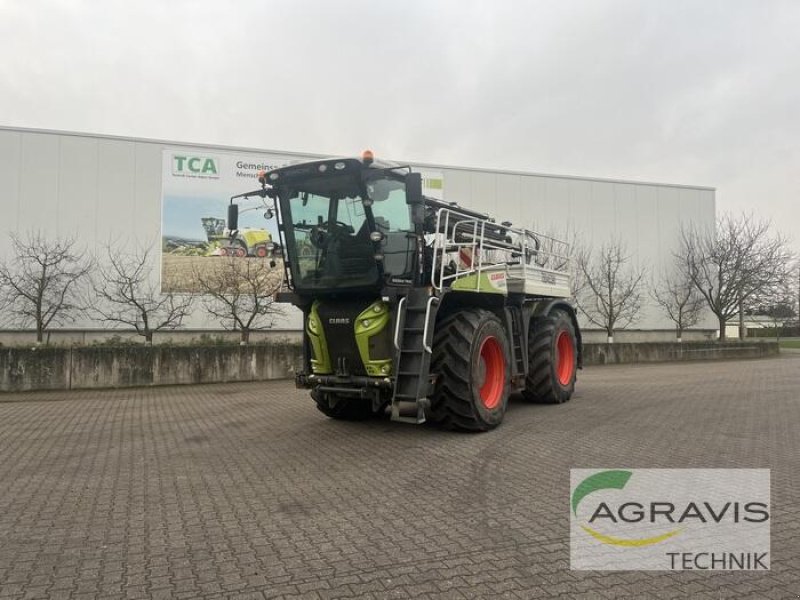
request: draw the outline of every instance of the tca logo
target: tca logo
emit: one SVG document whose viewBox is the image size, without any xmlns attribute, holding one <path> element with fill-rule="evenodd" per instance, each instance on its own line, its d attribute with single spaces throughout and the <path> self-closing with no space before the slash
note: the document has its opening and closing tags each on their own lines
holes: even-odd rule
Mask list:
<svg viewBox="0 0 800 600">
<path fill-rule="evenodd" d="M 172 155 L 172 173 L 176 176 L 187 177 L 216 178 L 220 177 L 216 159 L 208 157 L 204 157 L 180 155 Z"/>
</svg>

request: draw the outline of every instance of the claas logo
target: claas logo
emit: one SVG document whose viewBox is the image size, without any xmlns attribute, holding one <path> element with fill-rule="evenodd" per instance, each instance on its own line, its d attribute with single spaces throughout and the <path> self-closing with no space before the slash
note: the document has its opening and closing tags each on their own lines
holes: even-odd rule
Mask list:
<svg viewBox="0 0 800 600">
<path fill-rule="evenodd" d="M 173 155 L 172 160 L 172 170 L 174 176 L 197 177 L 218 178 L 219 174 L 218 167 L 216 159 L 207 157 L 180 155 Z"/>
</svg>

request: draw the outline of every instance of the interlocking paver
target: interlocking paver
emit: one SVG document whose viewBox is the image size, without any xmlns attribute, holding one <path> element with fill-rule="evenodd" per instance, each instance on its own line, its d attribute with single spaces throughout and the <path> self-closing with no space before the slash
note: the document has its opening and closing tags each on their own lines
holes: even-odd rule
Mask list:
<svg viewBox="0 0 800 600">
<path fill-rule="evenodd" d="M 770 360 L 593 368 L 582 371 L 574 401 L 562 406 L 536 406 L 513 400 L 503 427 L 485 435 L 461 435 L 378 420 L 361 424 L 326 420 L 302 392 L 283 382 L 101 391 L 0 395 L 0 471 L 0 598 L 356 598 L 481 598 L 489 596 L 515 598 L 672 598 L 797 597 L 800 583 L 800 464 L 800 355 Z M 569 468 L 596 466 L 657 467 L 768 467 L 772 469 L 772 571 L 768 573 L 618 573 L 569 571 L 568 504 Z"/>
</svg>

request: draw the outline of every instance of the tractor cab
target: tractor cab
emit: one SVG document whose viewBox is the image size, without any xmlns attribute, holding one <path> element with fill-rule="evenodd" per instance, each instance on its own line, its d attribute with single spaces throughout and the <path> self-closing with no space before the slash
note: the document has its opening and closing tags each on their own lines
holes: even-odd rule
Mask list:
<svg viewBox="0 0 800 600">
<path fill-rule="evenodd" d="M 412 218 L 414 205 L 422 202 L 419 175 L 389 163 L 376 163 L 366 152 L 362 159 L 330 159 L 288 166 L 260 174 L 262 189 L 241 196 L 246 197 L 259 196 L 272 199 L 279 219 L 278 226 L 287 267 L 289 284 L 297 294 L 316 295 L 329 293 L 379 291 L 386 284 L 413 283 L 418 239 Z M 236 205 L 232 204 L 228 227 L 230 233 L 236 230 Z"/>
</svg>

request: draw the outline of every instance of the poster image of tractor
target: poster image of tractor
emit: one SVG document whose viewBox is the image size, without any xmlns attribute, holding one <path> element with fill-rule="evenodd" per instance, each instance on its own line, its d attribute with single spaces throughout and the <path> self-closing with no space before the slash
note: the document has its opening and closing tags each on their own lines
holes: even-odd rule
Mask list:
<svg viewBox="0 0 800 600">
<path fill-rule="evenodd" d="M 224 215 L 229 200 L 222 198 L 203 198 L 180 196 L 164 196 L 162 226 L 162 268 L 161 287 L 163 291 L 197 293 L 197 274 L 207 274 L 223 267 L 222 258 L 230 257 L 245 260 L 258 260 L 273 263 L 271 253 L 273 233 L 267 229 L 268 224 L 261 213 L 245 214 L 239 230 L 231 234 L 226 228 L 225 219 L 217 215 Z"/>
<path fill-rule="evenodd" d="M 265 228 L 252 228 L 248 227 L 238 230 L 233 237 L 225 228 L 225 220 L 217 217 L 203 217 L 201 221 L 207 237 L 209 250 L 208 255 L 213 256 L 257 257 L 264 258 L 269 255 L 269 244 L 272 240 L 272 236 Z"/>
<path fill-rule="evenodd" d="M 164 147 L 162 154 L 161 193 L 161 290 L 166 291 L 200 293 L 199 277 L 212 275 L 221 271 L 231 260 L 242 261 L 241 266 L 259 261 L 283 274 L 283 265 L 280 256 L 273 256 L 278 237 L 277 219 L 267 217 L 264 206 L 255 202 L 243 208 L 236 231 L 232 235 L 226 231 L 225 219 L 233 195 L 258 187 L 257 175 L 260 170 L 286 165 L 288 157 L 264 152 L 230 152 L 226 150 L 184 146 Z"/>
</svg>

